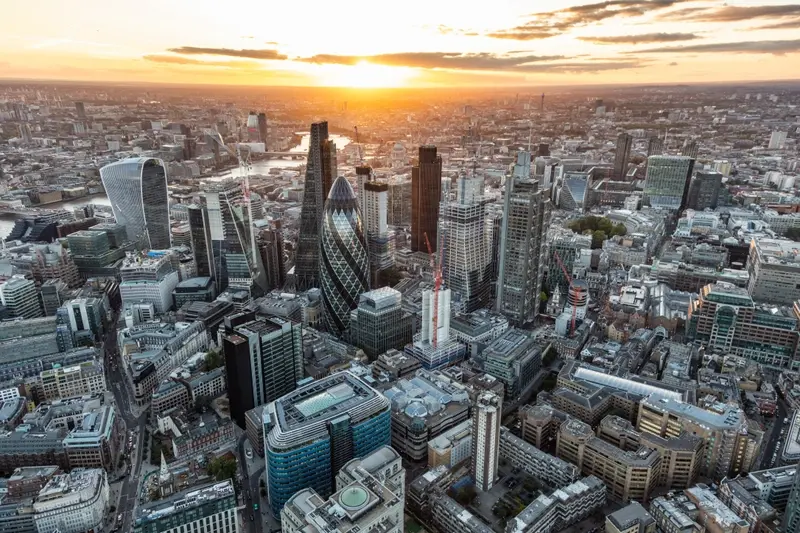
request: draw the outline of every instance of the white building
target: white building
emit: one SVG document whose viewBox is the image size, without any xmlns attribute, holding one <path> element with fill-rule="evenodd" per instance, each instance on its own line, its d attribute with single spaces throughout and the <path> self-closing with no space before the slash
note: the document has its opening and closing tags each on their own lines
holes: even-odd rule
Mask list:
<svg viewBox="0 0 800 533">
<path fill-rule="evenodd" d="M 28 319 L 35 318 L 43 316 L 39 301 L 35 284 L 33 280 L 26 279 L 22 276 L 15 275 L 0 285 L 0 301 L 7 309 L 10 316 Z"/>
<path fill-rule="evenodd" d="M 787 132 L 783 131 L 772 131 L 771 135 L 769 140 L 768 149 L 784 149 L 787 137 Z"/>
<path fill-rule="evenodd" d="M 201 531 L 213 533 L 236 533 L 240 532 L 239 519 L 236 509 L 237 500 L 232 482 L 227 480 L 223 482 L 204 486 L 173 494 L 166 498 L 138 507 L 134 522 L 133 533 L 141 533 L 155 531 L 162 533 L 192 533 Z"/>
<path fill-rule="evenodd" d="M 500 448 L 500 430 L 502 414 L 502 398 L 491 391 L 484 391 L 478 397 L 473 411 L 472 470 L 476 485 L 482 491 L 489 492 L 498 478 L 498 471 Z"/>
<path fill-rule="evenodd" d="M 362 219 L 370 260 L 370 268 L 374 271 L 384 270 L 394 265 L 394 234 L 388 230 L 388 193 L 389 187 L 387 183 L 375 181 L 372 177 L 370 167 L 358 167 L 357 171 L 359 182 L 359 202 L 362 213 Z M 367 168 L 370 174 L 363 174 Z"/>
<path fill-rule="evenodd" d="M 428 467 L 434 468 L 440 465 L 444 465 L 451 468 L 459 464 L 472 456 L 472 420 L 468 419 L 450 429 L 438 436 L 428 442 Z"/>
<path fill-rule="evenodd" d="M 163 313 L 169 311 L 173 304 L 172 293 L 179 282 L 178 272 L 173 269 L 168 257 L 164 255 L 153 257 L 143 257 L 129 254 L 120 270 L 121 282 L 119 286 L 123 305 L 143 303 L 152 303 L 156 313 Z"/>
<path fill-rule="evenodd" d="M 73 469 L 71 473 L 54 476 L 40 492 L 33 504 L 36 526 L 38 533 L 82 533 L 92 530 L 97 531 L 101 530 L 109 505 L 109 488 L 106 471 L 99 469 L 80 469 Z"/>
<path fill-rule="evenodd" d="M 750 276 L 748 287 L 748 292 L 753 299 L 759 302 L 790 305 L 800 298 L 800 249 L 794 241 L 760 238 L 752 240 L 746 268 Z"/>
</svg>

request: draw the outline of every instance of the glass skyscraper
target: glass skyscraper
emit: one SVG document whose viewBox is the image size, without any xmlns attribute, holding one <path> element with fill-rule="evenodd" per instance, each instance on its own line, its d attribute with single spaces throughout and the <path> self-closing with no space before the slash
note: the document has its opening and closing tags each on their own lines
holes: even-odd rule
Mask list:
<svg viewBox="0 0 800 533">
<path fill-rule="evenodd" d="M 356 196 L 349 182 L 343 177 L 338 177 L 331 188 L 325 208 L 319 247 L 321 256 L 320 267 L 320 285 L 323 301 L 324 323 L 328 331 L 333 334 L 344 334 L 349 328 L 350 314 L 358 305 L 360 294 L 369 291 L 369 268 L 368 253 Z"/>
<path fill-rule="evenodd" d="M 658 207 L 673 210 L 677 210 L 685 208 L 687 204 L 688 190 L 694 164 L 694 159 L 686 156 L 652 156 L 648 158 L 644 191 L 644 195 L 652 207 Z"/>
<path fill-rule="evenodd" d="M 334 479 L 340 468 L 351 459 L 365 456 L 391 442 L 391 417 L 389 400 L 359 378 L 349 372 L 339 372 L 303 386 L 267 405 L 263 413 L 266 472 L 269 503 L 275 516 L 279 516 L 282 508 L 289 498 L 301 489 L 312 488 L 325 499 L 334 491 Z"/>
<path fill-rule="evenodd" d="M 117 223 L 126 227 L 128 236 L 141 248 L 150 249 L 166 249 L 170 247 L 169 207 L 167 187 L 166 169 L 163 160 L 141 157 L 122 160 L 100 168 L 101 179 L 112 208 Z"/>
</svg>

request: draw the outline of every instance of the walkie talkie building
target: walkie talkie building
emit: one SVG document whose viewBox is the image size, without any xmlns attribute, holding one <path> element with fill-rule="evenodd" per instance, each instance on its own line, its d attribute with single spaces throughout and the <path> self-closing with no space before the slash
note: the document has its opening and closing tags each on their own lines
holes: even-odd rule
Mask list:
<svg viewBox="0 0 800 533">
<path fill-rule="evenodd" d="M 142 157 L 126 159 L 108 165 L 100 169 L 101 179 L 112 208 L 117 223 L 126 227 L 128 236 L 144 249 L 166 249 L 170 247 L 169 207 L 167 187 L 166 169 L 162 160 Z"/>
</svg>

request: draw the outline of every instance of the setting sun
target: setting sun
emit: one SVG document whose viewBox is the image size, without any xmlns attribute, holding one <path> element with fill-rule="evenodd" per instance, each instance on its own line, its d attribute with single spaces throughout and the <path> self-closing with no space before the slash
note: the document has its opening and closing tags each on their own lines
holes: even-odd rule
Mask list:
<svg viewBox="0 0 800 533">
<path fill-rule="evenodd" d="M 361 61 L 354 65 L 335 65 L 331 64 L 321 65 L 315 65 L 313 72 L 317 79 L 317 83 L 322 86 L 362 88 L 378 88 L 401 87 L 407 86 L 409 81 L 417 75 L 415 69 L 403 67 L 397 67 L 372 64 L 366 61 Z"/>
</svg>

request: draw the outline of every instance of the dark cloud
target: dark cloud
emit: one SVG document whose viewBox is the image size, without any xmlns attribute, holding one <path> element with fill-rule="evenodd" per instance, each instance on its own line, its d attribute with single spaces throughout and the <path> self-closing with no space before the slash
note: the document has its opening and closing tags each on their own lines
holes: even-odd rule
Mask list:
<svg viewBox="0 0 800 533">
<path fill-rule="evenodd" d="M 717 52 L 738 53 L 766 53 L 779 55 L 789 53 L 800 52 L 800 39 L 795 40 L 782 40 L 760 41 L 717 43 L 691 45 L 685 46 L 665 47 L 642 50 L 628 53 L 672 53 L 695 52 L 706 52 L 713 53 Z"/>
<path fill-rule="evenodd" d="M 503 56 L 487 53 L 466 54 L 435 52 L 408 52 L 365 56 L 356 56 L 321 54 L 305 58 L 300 58 L 296 60 L 310 63 L 352 65 L 365 61 L 374 64 L 432 69 L 437 68 L 463 70 L 499 70 L 520 68 L 527 64 L 563 59 L 563 56 L 538 56 L 534 55 L 516 56 Z"/>
<path fill-rule="evenodd" d="M 164 55 L 153 54 L 155 55 L 146 55 L 141 58 L 151 62 L 181 65 L 191 65 L 211 67 L 242 68 L 258 66 L 258 63 L 254 61 L 205 61 L 187 57 L 180 56 Z"/>
<path fill-rule="evenodd" d="M 213 48 L 184 46 L 182 47 L 168 49 L 169 52 L 184 55 L 213 55 L 245 58 L 267 60 L 284 60 L 289 58 L 276 50 L 268 49 L 241 49 Z"/>
<path fill-rule="evenodd" d="M 655 43 L 686 41 L 700 38 L 698 35 L 691 33 L 651 33 L 647 34 L 633 35 L 584 37 L 578 37 L 579 40 L 600 44 L 624 44 Z"/>
<path fill-rule="evenodd" d="M 676 66 L 679 64 L 676 62 L 671 62 L 667 65 L 670 66 Z"/>
<path fill-rule="evenodd" d="M 607 0 L 602 2 L 578 5 L 555 11 L 531 14 L 531 20 L 512 28 L 490 32 L 487 36 L 500 39 L 527 40 L 535 40 L 548 38 L 572 29 L 616 17 L 634 17 L 665 8 L 690 0 Z"/>
<path fill-rule="evenodd" d="M 800 29 L 800 18 L 793 20 L 789 20 L 781 22 L 777 22 L 757 27 L 752 29 Z"/>
<path fill-rule="evenodd" d="M 663 14 L 660 18 L 664 20 L 673 20 L 678 19 L 685 20 L 689 19 L 699 22 L 727 22 L 746 21 L 756 18 L 773 18 L 778 19 L 788 17 L 800 17 L 800 4 L 784 4 L 782 5 L 740 6 L 724 6 L 716 8 L 689 8 Z"/>
</svg>

